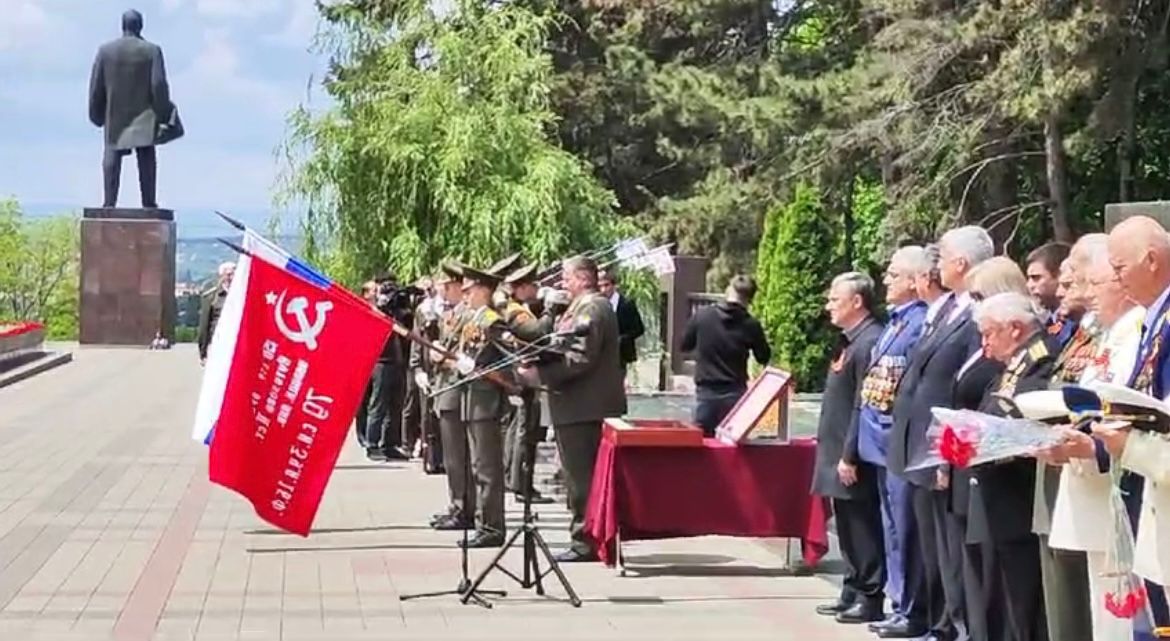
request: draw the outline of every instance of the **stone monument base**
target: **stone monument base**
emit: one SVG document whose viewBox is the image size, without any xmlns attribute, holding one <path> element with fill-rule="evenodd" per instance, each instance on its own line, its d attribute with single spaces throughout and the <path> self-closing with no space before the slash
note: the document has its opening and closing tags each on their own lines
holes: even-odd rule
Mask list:
<svg viewBox="0 0 1170 641">
<path fill-rule="evenodd" d="M 164 209 L 86 208 L 81 223 L 80 344 L 88 344 L 148 346 L 158 332 L 173 342 L 176 311 L 175 294 L 176 228 L 172 211 Z"/>
<path fill-rule="evenodd" d="M 1154 201 L 1150 202 L 1134 202 L 1106 204 L 1104 209 L 1105 231 L 1107 232 L 1123 220 L 1131 216 L 1142 215 L 1150 217 L 1158 221 L 1165 228 L 1170 230 L 1170 201 Z"/>
</svg>

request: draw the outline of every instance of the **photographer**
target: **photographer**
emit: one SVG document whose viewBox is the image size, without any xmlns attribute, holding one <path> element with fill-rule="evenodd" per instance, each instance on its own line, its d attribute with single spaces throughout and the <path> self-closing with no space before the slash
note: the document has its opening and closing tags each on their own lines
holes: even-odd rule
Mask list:
<svg viewBox="0 0 1170 641">
<path fill-rule="evenodd" d="M 392 333 L 387 340 L 373 370 L 367 392 L 366 413 L 366 440 L 367 456 L 372 460 L 406 460 L 410 457 L 401 447 L 403 402 L 405 393 L 405 366 L 404 347 L 400 338 Z M 399 288 L 393 274 L 385 273 L 374 279 L 373 306 L 382 313 L 393 318 L 397 324 L 410 322 L 409 291 Z"/>
</svg>

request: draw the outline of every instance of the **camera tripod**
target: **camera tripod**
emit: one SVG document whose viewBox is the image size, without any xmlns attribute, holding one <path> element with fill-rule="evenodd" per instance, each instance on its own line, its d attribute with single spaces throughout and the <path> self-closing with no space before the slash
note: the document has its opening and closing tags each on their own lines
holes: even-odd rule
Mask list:
<svg viewBox="0 0 1170 641">
<path fill-rule="evenodd" d="M 461 596 L 461 603 L 466 604 L 471 601 L 484 608 L 491 608 L 492 604 L 479 595 L 506 596 L 506 592 L 494 590 L 476 590 L 479 580 L 473 586 L 469 577 L 469 567 L 468 528 L 466 523 L 462 533 L 461 558 L 461 577 L 455 589 L 400 595 L 400 601 L 443 596 Z M 470 502 L 469 499 L 472 493 L 471 484 L 472 471 L 470 449 L 471 445 L 469 421 L 463 420 L 462 424 L 465 440 L 465 447 L 463 448 L 464 480 L 462 489 L 463 511 Z M 468 416 L 467 399 L 462 399 L 461 404 L 461 416 Z M 463 519 L 474 519 L 474 515 L 462 514 Z"/>
<path fill-rule="evenodd" d="M 481 601 L 479 586 L 493 570 L 497 569 L 516 582 L 524 589 L 535 588 L 536 595 L 545 596 L 542 580 L 550 573 L 554 573 L 569 597 L 570 603 L 575 607 L 580 607 L 582 602 L 566 577 L 543 537 L 537 524 L 537 515 L 533 512 L 531 504 L 535 463 L 534 458 L 535 448 L 523 443 L 521 450 L 521 474 L 523 486 L 523 523 L 509 538 L 492 560 L 462 594 L 461 601 L 465 604 L 474 599 Z M 523 567 L 522 576 L 517 575 L 501 564 L 502 557 L 514 546 L 523 535 Z M 529 429 L 525 431 L 524 440 L 532 439 L 531 418 L 532 406 L 529 402 L 525 419 L 529 424 Z M 542 571 L 537 553 L 538 548 L 548 565 L 548 570 Z"/>
</svg>

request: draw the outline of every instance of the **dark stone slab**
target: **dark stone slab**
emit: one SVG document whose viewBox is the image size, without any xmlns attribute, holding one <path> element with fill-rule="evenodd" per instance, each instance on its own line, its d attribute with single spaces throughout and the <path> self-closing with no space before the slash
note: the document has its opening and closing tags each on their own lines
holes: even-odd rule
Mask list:
<svg viewBox="0 0 1170 641">
<path fill-rule="evenodd" d="M 175 283 L 176 227 L 174 221 L 148 218 L 102 218 L 86 217 L 81 224 L 81 268 L 80 343 L 86 344 L 147 346 L 159 331 L 173 342 L 176 305 L 174 295 Z M 165 210 L 119 210 L 104 211 L 160 212 Z"/>
<path fill-rule="evenodd" d="M 691 295 L 706 291 L 706 276 L 709 260 L 702 257 L 674 256 L 675 273 L 664 275 L 660 279 L 661 290 L 666 296 L 664 318 L 661 319 L 661 325 L 665 330 L 664 338 L 670 354 L 670 364 L 669 371 L 675 374 L 690 374 L 685 365 L 686 359 L 681 347 L 684 330 L 692 312 Z"/>
<path fill-rule="evenodd" d="M 136 208 L 84 208 L 83 213 L 83 219 L 106 219 L 174 221 L 174 210 L 164 209 Z"/>
<path fill-rule="evenodd" d="M 1108 231 L 1125 219 L 1132 216 L 1141 215 L 1147 216 L 1156 220 L 1165 228 L 1170 230 L 1170 201 L 1153 201 L 1151 202 L 1136 202 L 1107 204 L 1104 211 L 1105 225 L 1105 230 Z"/>
</svg>

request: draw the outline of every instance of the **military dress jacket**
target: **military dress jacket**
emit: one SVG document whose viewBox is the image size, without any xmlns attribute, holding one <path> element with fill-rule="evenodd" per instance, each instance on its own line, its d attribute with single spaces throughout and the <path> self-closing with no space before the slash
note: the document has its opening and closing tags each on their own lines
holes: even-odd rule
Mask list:
<svg viewBox="0 0 1170 641">
<path fill-rule="evenodd" d="M 504 355 L 498 345 L 507 329 L 502 316 L 489 305 L 475 310 L 468 310 L 461 328 L 457 351 L 473 359 L 477 370 L 495 365 Z M 481 377 L 470 382 L 460 388 L 465 404 L 465 419 L 471 421 L 491 420 L 500 418 L 506 410 L 505 391 L 498 382 L 487 377 Z M 497 380 L 506 379 L 513 383 L 511 369 L 498 371 Z M 456 380 L 462 380 L 462 375 L 456 375 Z"/>
<path fill-rule="evenodd" d="M 970 496 L 967 543 L 997 544 L 1023 540 L 1033 536 L 1033 489 L 1036 481 L 1036 460 L 1029 458 L 1017 458 L 971 467 Z M 980 411 L 997 416 L 1019 416 L 1011 399 L 1019 393 L 1049 389 L 1057 357 L 1052 353 L 1046 334 L 1038 331 L 1024 343 L 1010 361 L 986 398 Z"/>
<path fill-rule="evenodd" d="M 549 387 L 548 406 L 551 422 L 557 425 L 599 422 L 606 418 L 623 416 L 627 410 L 623 371 L 620 362 L 617 317 L 608 299 L 596 292 L 586 292 L 575 298 L 556 324 L 557 331 L 568 331 L 581 327 L 587 327 L 585 335 L 577 339 L 579 349 L 560 358 L 539 364 L 538 368 L 540 379 Z"/>
<path fill-rule="evenodd" d="M 450 351 L 457 351 L 462 327 L 466 319 L 466 307 L 461 303 L 445 309 L 440 313 L 439 326 L 439 336 L 438 345 Z M 437 395 L 434 402 L 435 412 L 454 411 L 462 411 L 462 395 L 457 387 Z M 442 361 L 434 365 L 435 376 L 431 384 L 434 389 L 444 388 L 455 382 L 457 375 L 454 362 Z M 432 359 L 434 355 L 427 355 L 427 359 Z"/>
</svg>

